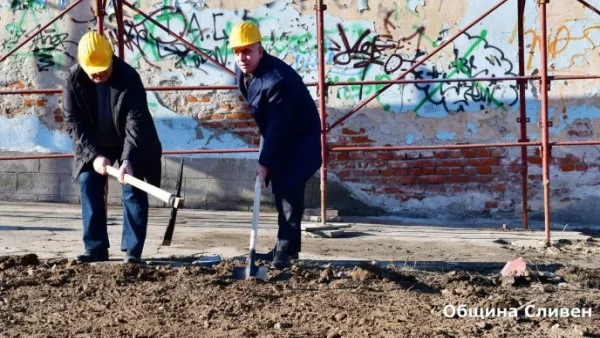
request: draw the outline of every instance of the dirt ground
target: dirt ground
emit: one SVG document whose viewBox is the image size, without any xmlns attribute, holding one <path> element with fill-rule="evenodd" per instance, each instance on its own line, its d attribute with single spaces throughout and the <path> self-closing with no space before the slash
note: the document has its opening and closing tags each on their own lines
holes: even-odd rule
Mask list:
<svg viewBox="0 0 600 338">
<path fill-rule="evenodd" d="M 386 259 L 384 252 L 389 252 L 389 259 L 415 260 L 415 265 L 362 264 L 358 266 L 324 265 L 314 261 L 301 260 L 290 269 L 270 271 L 268 281 L 255 280 L 237 281 L 232 279 L 231 268 L 244 262 L 224 262 L 212 267 L 194 266 L 183 261 L 168 265 L 157 261 L 141 265 L 128 265 L 115 262 L 96 264 L 80 264 L 68 259 L 39 259 L 35 254 L 0 257 L 0 337 L 516 337 L 600 337 L 600 269 L 594 267 L 600 256 L 600 242 L 593 238 L 586 240 L 562 240 L 553 247 L 522 247 L 500 242 L 493 250 L 488 247 L 467 247 L 472 261 L 485 261 L 491 253 L 508 257 L 524 256 L 528 262 L 529 271 L 525 277 L 501 277 L 497 269 L 444 269 L 418 269 L 416 262 L 430 256 L 438 261 L 465 258 L 451 248 L 420 243 L 410 247 L 382 241 L 376 255 L 382 260 Z M 326 253 L 338 254 L 344 249 L 370 255 L 372 243 L 328 242 Z M 305 241 L 309 250 L 319 247 L 319 239 Z M 580 316 L 578 311 L 591 311 L 591 315 Z M 205 246 L 211 247 L 210 241 L 205 238 Z M 214 245 L 222 241 L 216 238 Z"/>
</svg>

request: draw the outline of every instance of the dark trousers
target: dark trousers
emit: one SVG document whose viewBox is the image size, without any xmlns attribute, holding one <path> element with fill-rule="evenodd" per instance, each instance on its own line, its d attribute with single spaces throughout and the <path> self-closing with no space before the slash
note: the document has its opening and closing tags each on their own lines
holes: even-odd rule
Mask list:
<svg viewBox="0 0 600 338">
<path fill-rule="evenodd" d="M 305 183 L 302 183 L 274 194 L 276 205 L 278 212 L 278 242 L 277 249 L 290 254 L 296 253 L 301 251 L 301 222 L 304 210 Z"/>
<path fill-rule="evenodd" d="M 80 186 L 83 224 L 83 242 L 86 250 L 100 250 L 110 247 L 107 232 L 107 222 L 104 201 L 104 189 L 107 176 L 103 176 L 94 171 L 91 164 L 85 166 L 79 177 Z M 146 193 L 125 183 L 122 188 L 123 222 L 121 250 L 130 250 L 135 256 L 141 256 L 147 232 L 148 216 L 148 197 Z M 120 184 L 116 180 L 113 184 Z"/>
</svg>

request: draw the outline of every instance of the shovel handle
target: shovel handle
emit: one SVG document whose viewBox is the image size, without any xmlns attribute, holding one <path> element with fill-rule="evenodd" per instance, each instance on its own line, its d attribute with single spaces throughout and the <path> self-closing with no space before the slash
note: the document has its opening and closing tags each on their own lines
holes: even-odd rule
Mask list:
<svg viewBox="0 0 600 338">
<path fill-rule="evenodd" d="M 174 208 L 178 208 L 183 207 L 183 199 L 178 197 L 173 194 L 134 177 L 128 174 L 124 174 L 124 181 L 129 184 L 161 200 L 169 205 Z M 107 173 L 112 176 L 118 179 L 119 177 L 119 170 L 111 166 L 106 166 Z"/>
<path fill-rule="evenodd" d="M 250 240 L 250 251 L 255 250 L 256 246 L 257 235 L 259 216 L 260 203 L 261 191 L 261 181 L 257 176 L 255 180 L 254 194 L 253 209 L 252 224 Z"/>
</svg>

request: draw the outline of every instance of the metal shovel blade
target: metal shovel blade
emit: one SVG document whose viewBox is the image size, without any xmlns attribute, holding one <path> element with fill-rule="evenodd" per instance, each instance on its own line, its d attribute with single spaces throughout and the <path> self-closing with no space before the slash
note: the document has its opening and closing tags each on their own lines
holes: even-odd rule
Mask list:
<svg viewBox="0 0 600 338">
<path fill-rule="evenodd" d="M 255 252 L 250 252 L 248 259 L 248 263 L 246 267 L 234 267 L 232 274 L 233 279 L 238 280 L 246 280 L 253 277 L 259 279 L 266 281 L 267 280 L 268 268 L 265 266 L 257 266 L 254 262 L 254 258 Z"/>
</svg>

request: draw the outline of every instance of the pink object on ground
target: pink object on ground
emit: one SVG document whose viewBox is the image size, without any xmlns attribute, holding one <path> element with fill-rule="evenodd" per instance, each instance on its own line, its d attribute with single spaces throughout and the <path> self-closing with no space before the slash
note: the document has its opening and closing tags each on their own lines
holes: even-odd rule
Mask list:
<svg viewBox="0 0 600 338">
<path fill-rule="evenodd" d="M 507 262 L 501 272 L 501 275 L 505 277 L 510 276 L 523 276 L 526 270 L 526 264 L 525 260 L 521 257 L 519 257 L 515 259 L 515 260 Z"/>
</svg>

